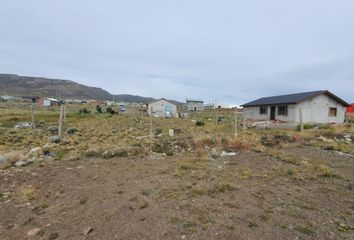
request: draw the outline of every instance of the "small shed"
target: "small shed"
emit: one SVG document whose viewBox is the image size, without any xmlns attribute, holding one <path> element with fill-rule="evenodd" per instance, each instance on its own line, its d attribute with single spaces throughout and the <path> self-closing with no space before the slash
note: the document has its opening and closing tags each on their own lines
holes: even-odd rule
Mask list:
<svg viewBox="0 0 354 240">
<path fill-rule="evenodd" d="M 177 105 L 163 98 L 149 103 L 147 111 L 149 116 L 167 118 L 178 118 Z"/>
<path fill-rule="evenodd" d="M 202 100 L 190 99 L 186 99 L 187 110 L 190 111 L 203 111 L 204 107 L 204 102 Z"/>
<path fill-rule="evenodd" d="M 46 107 L 53 106 L 58 106 L 60 105 L 60 101 L 56 99 L 52 98 L 46 98 L 42 97 L 40 98 L 39 98 L 37 103 L 39 107 L 40 106 Z"/>
</svg>

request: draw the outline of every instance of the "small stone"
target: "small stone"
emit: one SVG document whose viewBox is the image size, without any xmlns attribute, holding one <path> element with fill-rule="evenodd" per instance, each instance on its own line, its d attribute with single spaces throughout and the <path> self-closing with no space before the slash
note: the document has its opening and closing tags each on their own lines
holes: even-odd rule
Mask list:
<svg viewBox="0 0 354 240">
<path fill-rule="evenodd" d="M 20 160 L 21 161 L 17 161 L 15 164 L 15 166 L 20 167 L 21 166 L 25 166 L 27 164 L 26 161 Z"/>
<path fill-rule="evenodd" d="M 40 231 L 40 229 L 38 228 L 34 228 L 32 229 L 27 232 L 27 236 L 30 237 L 37 235 Z"/>
<path fill-rule="evenodd" d="M 57 233 L 51 233 L 48 238 L 49 240 L 53 240 L 58 238 L 59 236 L 59 234 Z"/>
<path fill-rule="evenodd" d="M 51 137 L 50 138 L 50 142 L 55 143 L 60 143 L 61 139 L 59 136 L 53 136 Z"/>
<path fill-rule="evenodd" d="M 227 157 L 236 156 L 236 153 L 234 152 L 230 152 L 222 151 L 222 154 L 221 152 L 220 157 Z"/>
<path fill-rule="evenodd" d="M 79 131 L 78 130 L 77 128 L 69 128 L 67 131 L 68 134 L 73 134 Z"/>
<path fill-rule="evenodd" d="M 49 128 L 48 126 L 48 131 L 49 131 L 53 134 L 58 132 L 58 127 L 54 126 L 50 126 Z"/>
<path fill-rule="evenodd" d="M 93 228 L 92 227 L 88 227 L 84 229 L 82 233 L 83 233 L 84 236 L 89 236 L 87 235 L 93 231 Z"/>
</svg>

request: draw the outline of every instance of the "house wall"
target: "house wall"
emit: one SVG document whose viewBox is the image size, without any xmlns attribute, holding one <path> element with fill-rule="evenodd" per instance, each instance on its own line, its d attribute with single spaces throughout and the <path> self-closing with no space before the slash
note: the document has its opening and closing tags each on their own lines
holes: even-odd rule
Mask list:
<svg viewBox="0 0 354 240">
<path fill-rule="evenodd" d="M 165 114 L 165 108 L 166 106 L 171 108 L 171 113 L 172 117 L 178 118 L 177 106 L 176 105 L 165 100 L 161 100 L 148 104 L 148 114 L 153 116 L 154 117 L 166 117 Z"/>
<path fill-rule="evenodd" d="M 276 112 L 275 119 L 283 121 L 290 123 L 300 123 L 300 109 L 302 109 L 303 119 L 303 123 L 343 123 L 345 118 L 345 114 L 346 108 L 340 103 L 326 95 L 322 94 L 311 99 L 309 99 L 298 104 L 288 105 L 288 116 L 278 116 L 278 106 L 276 106 Z M 270 110 L 271 106 L 267 106 L 267 114 L 259 114 L 260 109 L 259 105 L 254 107 L 244 107 L 244 116 L 246 120 L 254 120 L 259 121 L 270 120 Z M 329 111 L 330 107 L 337 108 L 337 116 L 333 117 L 329 116 Z"/>
<path fill-rule="evenodd" d="M 243 111 L 244 116 L 246 120 L 266 121 L 270 121 L 271 111 L 271 106 L 266 106 L 267 108 L 267 114 L 260 114 L 260 109 L 259 105 L 254 107 L 245 107 Z M 288 115 L 286 116 L 282 115 L 278 115 L 278 109 L 278 105 L 271 105 L 276 107 L 275 118 L 277 120 L 278 120 L 291 123 L 295 121 L 295 115 L 296 107 L 293 103 L 293 105 L 287 105 L 288 107 Z M 279 106 L 283 106 L 284 105 L 279 105 Z"/>
<path fill-rule="evenodd" d="M 187 102 L 187 110 L 190 111 L 202 111 L 204 108 L 203 102 Z"/>
<path fill-rule="evenodd" d="M 345 118 L 345 114 L 346 108 L 340 103 L 326 95 L 323 94 L 308 100 L 304 101 L 300 103 L 296 106 L 296 116 L 295 120 L 298 124 L 300 121 L 300 116 L 299 109 L 302 109 L 303 115 L 303 119 L 304 123 L 343 123 Z M 329 116 L 329 107 L 337 108 L 337 116 L 333 117 Z"/>
</svg>

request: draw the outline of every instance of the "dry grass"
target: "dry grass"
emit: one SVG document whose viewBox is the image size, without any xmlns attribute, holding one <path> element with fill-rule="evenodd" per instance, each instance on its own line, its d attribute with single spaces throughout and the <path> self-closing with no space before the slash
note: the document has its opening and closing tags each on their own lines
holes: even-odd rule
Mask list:
<svg viewBox="0 0 354 240">
<path fill-rule="evenodd" d="M 23 200 L 27 201 L 31 201 L 35 200 L 35 188 L 31 187 L 33 186 L 28 186 L 23 188 L 22 188 L 21 192 L 22 194 Z"/>
</svg>

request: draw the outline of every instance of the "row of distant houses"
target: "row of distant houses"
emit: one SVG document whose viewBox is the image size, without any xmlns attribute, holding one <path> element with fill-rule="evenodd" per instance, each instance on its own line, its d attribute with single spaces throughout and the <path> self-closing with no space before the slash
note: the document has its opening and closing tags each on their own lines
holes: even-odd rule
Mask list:
<svg viewBox="0 0 354 240">
<path fill-rule="evenodd" d="M 241 106 L 243 109 L 243 116 L 245 120 L 256 121 L 279 121 L 289 123 L 320 123 L 343 123 L 346 114 L 354 116 L 354 104 L 349 104 L 342 99 L 327 90 L 316 91 L 267 97 L 265 97 L 249 102 Z M 128 106 L 132 108 L 145 108 L 148 115 L 155 117 L 166 118 L 176 118 L 180 116 L 177 105 L 173 102 L 163 98 L 146 104 L 142 103 L 128 103 L 109 101 L 103 102 L 107 106 L 118 106 L 123 109 Z M 203 100 L 187 99 L 184 105 L 184 111 L 191 112 L 198 112 L 215 108 L 214 104 L 204 104 Z M 48 107 L 60 105 L 60 101 L 54 98 L 42 97 L 34 99 L 38 106 Z M 88 103 L 98 105 L 103 103 L 95 100 L 66 99 L 65 102 L 72 103 Z M 0 100 L 13 100 L 18 99 L 18 97 L 2 96 Z"/>
<path fill-rule="evenodd" d="M 297 124 L 301 122 L 306 123 L 344 123 L 346 114 L 352 114 L 354 117 L 354 104 L 349 104 L 345 101 L 327 90 L 322 90 L 320 91 L 316 91 L 300 93 L 266 97 L 258 99 L 242 105 L 243 109 L 243 116 L 246 121 L 278 121 L 291 124 Z M 155 117 L 178 117 L 177 106 L 173 103 L 165 99 L 161 99 L 148 104 L 148 114 Z M 188 111 L 203 111 L 205 107 L 202 100 L 194 100 L 186 99 L 186 106 Z"/>
</svg>

